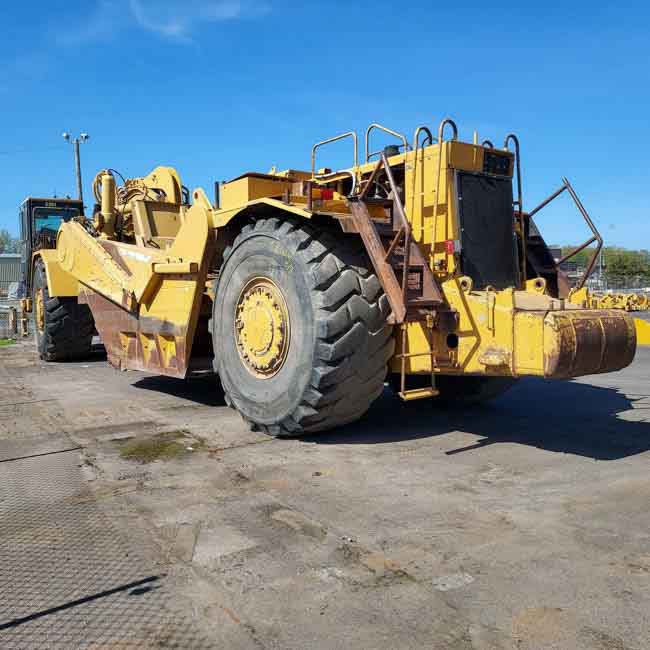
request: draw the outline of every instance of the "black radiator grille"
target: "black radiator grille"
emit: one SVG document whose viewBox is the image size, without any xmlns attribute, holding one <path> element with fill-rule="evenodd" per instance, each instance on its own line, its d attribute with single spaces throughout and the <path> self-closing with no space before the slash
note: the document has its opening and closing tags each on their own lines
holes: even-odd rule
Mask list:
<svg viewBox="0 0 650 650">
<path fill-rule="evenodd" d="M 519 286 L 518 255 L 514 227 L 514 216 L 511 178 L 504 179 L 468 173 L 458 173 L 458 190 L 461 233 L 461 266 L 462 272 L 472 278 L 475 288 L 483 289 L 489 285 L 497 289 Z"/>
</svg>

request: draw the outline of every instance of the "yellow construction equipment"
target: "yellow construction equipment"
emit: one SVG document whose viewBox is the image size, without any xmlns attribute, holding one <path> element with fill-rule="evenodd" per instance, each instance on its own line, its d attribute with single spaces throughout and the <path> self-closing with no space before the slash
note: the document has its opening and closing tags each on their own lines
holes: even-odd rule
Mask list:
<svg viewBox="0 0 650 650">
<path fill-rule="evenodd" d="M 572 289 L 569 293 L 568 297 L 569 301 L 582 307 L 587 307 L 597 309 L 618 309 L 626 311 L 647 311 L 650 306 L 650 300 L 647 294 L 641 293 L 636 294 L 632 293 L 617 293 L 609 292 L 605 293 L 597 292 L 591 292 L 585 287 L 578 289 Z"/>
<path fill-rule="evenodd" d="M 187 191 L 175 170 L 161 166 L 145 177 L 117 183 L 115 171 L 102 170 L 93 183 L 97 204 L 92 218 L 76 217 L 61 224 L 55 249 L 34 252 L 32 302 L 37 312 L 37 337 L 43 358 L 61 359 L 90 345 L 84 337 L 76 347 L 59 348 L 48 300 L 65 300 L 65 318 L 87 329 L 86 305 L 114 366 L 185 378 L 190 370 L 215 366 L 227 400 L 248 422 L 272 435 L 288 436 L 335 427 L 359 419 L 384 388 L 386 376 L 404 401 L 432 397 L 437 401 L 475 402 L 499 395 L 523 375 L 563 378 L 622 369 L 632 361 L 637 344 L 633 320 L 623 311 L 597 308 L 568 301 L 569 288 L 532 218 L 555 197 L 567 191 L 594 235 L 576 251 L 596 242 L 596 252 L 577 290 L 583 287 L 603 241 L 568 180 L 534 210 L 523 210 L 519 141 L 509 134 L 502 147 L 459 141 L 456 124 L 447 118 L 439 125 L 437 139 L 425 125 L 416 130 L 412 139 L 376 123 L 367 128 L 362 161 L 356 132 L 348 132 L 313 145 L 311 170 L 244 174 L 220 185 L 212 204 L 202 189 Z M 316 165 L 328 143 L 344 140 L 353 145 L 350 166 L 337 171 Z M 369 140 L 380 132 L 398 142 L 373 153 Z"/>
</svg>

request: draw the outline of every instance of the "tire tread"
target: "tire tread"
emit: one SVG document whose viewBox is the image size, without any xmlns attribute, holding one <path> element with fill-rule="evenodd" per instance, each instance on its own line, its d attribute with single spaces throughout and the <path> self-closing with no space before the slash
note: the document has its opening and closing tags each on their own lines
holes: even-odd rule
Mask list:
<svg viewBox="0 0 650 650">
<path fill-rule="evenodd" d="M 314 310 L 316 342 L 310 382 L 296 408 L 279 422 L 271 424 L 256 423 L 257 429 L 273 436 L 290 437 L 337 427 L 359 419 L 383 390 L 388 362 L 394 351 L 393 328 L 386 322 L 390 310 L 379 281 L 370 266 L 361 243 L 293 219 L 265 218 L 243 228 L 224 253 L 223 266 L 227 264 L 232 252 L 252 234 L 274 232 L 307 266 Z M 225 385 L 226 403 L 233 405 L 237 402 Z"/>
</svg>

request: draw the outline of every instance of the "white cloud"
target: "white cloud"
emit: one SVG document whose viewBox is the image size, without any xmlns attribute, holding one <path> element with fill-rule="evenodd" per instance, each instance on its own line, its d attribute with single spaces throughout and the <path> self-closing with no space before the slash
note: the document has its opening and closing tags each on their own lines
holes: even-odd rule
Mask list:
<svg viewBox="0 0 650 650">
<path fill-rule="evenodd" d="M 263 0 L 95 0 L 88 16 L 75 18 L 57 24 L 54 36 L 59 45 L 72 46 L 110 40 L 128 28 L 134 28 L 147 31 L 167 39 L 182 42 L 190 42 L 196 29 L 206 25 L 224 21 L 248 18 L 264 14 L 269 10 Z"/>
<path fill-rule="evenodd" d="M 128 0 L 131 14 L 137 25 L 145 30 L 153 32 L 163 37 L 179 40 L 190 40 L 194 29 L 204 24 L 236 19 L 256 15 L 265 11 L 266 6 L 244 0 Z"/>
</svg>

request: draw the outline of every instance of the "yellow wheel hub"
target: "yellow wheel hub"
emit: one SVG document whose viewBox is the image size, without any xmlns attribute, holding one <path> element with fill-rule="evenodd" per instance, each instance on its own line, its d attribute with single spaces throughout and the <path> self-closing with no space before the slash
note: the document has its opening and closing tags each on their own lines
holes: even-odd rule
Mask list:
<svg viewBox="0 0 650 650">
<path fill-rule="evenodd" d="M 286 359 L 290 340 L 290 320 L 285 300 L 279 288 L 268 278 L 259 277 L 253 279 L 245 286 L 238 299 L 235 316 L 235 338 L 239 354 L 249 372 L 259 378 L 270 378 L 280 370 Z"/>
<path fill-rule="evenodd" d="M 38 289 L 35 294 L 35 306 L 34 304 L 36 326 L 40 332 L 43 332 L 45 328 L 45 314 L 43 293 L 43 289 Z"/>
</svg>

